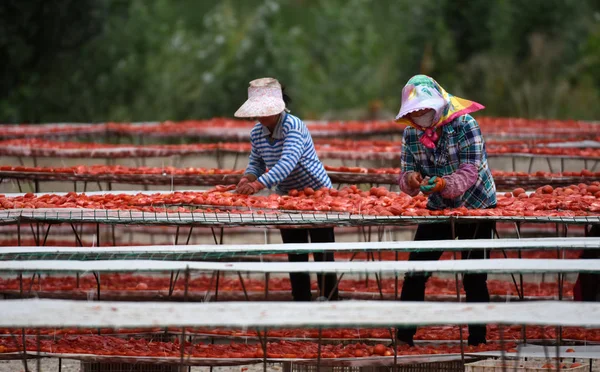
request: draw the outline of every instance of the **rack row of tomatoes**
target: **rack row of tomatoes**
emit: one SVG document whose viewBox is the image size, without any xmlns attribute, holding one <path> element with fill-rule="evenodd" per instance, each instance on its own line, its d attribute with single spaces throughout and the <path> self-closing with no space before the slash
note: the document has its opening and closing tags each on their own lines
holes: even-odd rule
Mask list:
<svg viewBox="0 0 600 372">
<path fill-rule="evenodd" d="M 261 209 L 257 213 L 275 213 L 282 210 L 337 212 L 383 216 L 535 216 L 543 217 L 552 216 L 587 216 L 600 214 L 600 182 L 596 181 L 589 184 L 583 184 L 554 188 L 548 185 L 540 188 L 530 194 L 519 188 L 498 197 L 497 208 L 489 209 L 468 209 L 464 207 L 441 210 L 430 210 L 426 209 L 427 199 L 423 194 L 411 197 L 403 193 L 391 192 L 383 186 L 364 191 L 354 185 L 340 189 L 326 189 L 314 190 L 310 188 L 301 191 L 293 190 L 288 195 L 250 196 L 237 194 L 230 192 L 235 186 L 219 186 L 207 192 L 177 192 L 161 194 L 125 194 L 109 193 L 98 195 L 70 192 L 64 195 L 51 194 L 39 195 L 28 193 L 22 196 L 8 197 L 0 194 L 0 205 L 2 209 L 55 208 L 77 208 L 133 210 L 157 212 L 200 212 L 221 210 L 219 208 L 236 208 L 235 213 L 249 213 L 253 210 Z M 213 208 L 194 209 L 187 206 L 209 206 Z M 168 206 L 180 206 L 170 210 Z"/>
<path fill-rule="evenodd" d="M 91 275 L 81 275 L 78 279 L 73 276 L 50 276 L 38 279 L 29 277 L 23 277 L 22 281 L 16 278 L 0 278 L 0 291 L 16 291 L 22 288 L 30 288 L 34 291 L 88 291 L 97 287 L 96 279 Z M 101 290 L 130 291 L 168 291 L 171 284 L 169 277 L 122 274 L 102 274 Z M 381 278 L 378 283 L 374 277 L 367 279 L 357 279 L 345 278 L 339 282 L 339 288 L 342 292 L 357 293 L 378 293 L 380 288 L 382 293 L 393 294 L 402 288 L 403 281 L 400 277 L 396 286 L 395 278 Z M 244 290 L 251 292 L 264 293 L 265 289 L 265 283 L 264 279 L 244 278 L 244 287 L 237 276 L 223 276 L 219 279 L 219 292 L 225 292 L 236 291 L 240 292 Z M 454 279 L 444 279 L 433 276 L 428 282 L 426 289 L 426 295 L 456 295 L 456 285 Z M 558 287 L 556 281 L 536 283 L 523 282 L 524 296 L 558 296 Z M 518 295 L 513 282 L 506 280 L 488 280 L 488 288 L 491 295 Z M 190 278 L 187 288 L 192 292 L 198 291 L 202 292 L 215 289 L 215 285 L 212 277 L 204 275 Z M 291 285 L 288 278 L 269 278 L 269 291 L 291 291 Z M 563 286 L 563 293 L 568 296 L 572 296 L 573 283 L 565 282 Z M 183 291 L 185 284 L 183 278 L 179 278 L 173 285 L 175 290 Z M 312 283 L 312 290 L 318 290 L 317 283 Z M 459 288 L 463 287 L 459 280 Z"/>
<path fill-rule="evenodd" d="M 10 140 L 0 141 L 0 154 L 7 156 L 41 156 L 90 157 L 159 156 L 186 155 L 217 152 L 217 151 L 233 153 L 249 153 L 251 149 L 250 142 L 236 143 L 229 142 L 168 145 L 127 145 L 73 142 L 59 142 L 40 139 L 12 139 Z M 314 147 L 321 158 L 376 159 L 399 159 L 402 147 L 400 142 L 392 142 L 384 144 L 376 142 L 346 142 L 338 144 L 322 143 L 317 142 Z M 541 147 L 518 145 L 491 145 L 487 147 L 487 155 L 519 154 L 553 156 L 564 156 L 594 158 L 600 157 L 600 149 L 596 148 L 562 147 Z"/>
<path fill-rule="evenodd" d="M 189 120 L 177 122 L 170 121 L 151 123 L 118 123 L 114 122 L 87 124 L 1 125 L 0 129 L 5 136 L 24 136 L 61 135 L 105 132 L 111 134 L 180 135 L 188 134 L 197 136 L 209 130 L 237 129 L 248 130 L 253 126 L 255 122 L 223 118 L 214 118 L 206 120 Z M 597 134 L 597 125 L 581 121 L 567 120 L 552 120 L 509 118 L 477 117 L 478 122 L 484 133 L 493 135 L 540 134 L 549 134 L 573 136 L 588 134 Z M 401 131 L 406 126 L 395 123 L 391 120 L 383 120 L 379 121 L 352 121 L 306 122 L 311 132 L 318 133 L 319 131 L 336 133 L 353 132 L 371 132 L 385 129 Z"/>
<path fill-rule="evenodd" d="M 244 170 L 225 169 L 215 168 L 200 168 L 190 167 L 186 168 L 166 167 L 148 167 L 144 166 L 134 167 L 119 165 L 106 165 L 99 164 L 95 165 L 84 165 L 56 167 L 0 165 L 0 171 L 5 171 L 27 173 L 46 173 L 84 175 L 184 175 L 192 176 L 213 175 L 237 175 L 242 174 Z M 585 169 L 578 172 L 561 172 L 555 173 L 539 171 L 532 173 L 493 170 L 492 173 L 495 178 L 508 177 L 535 178 L 552 178 L 571 177 L 592 178 L 600 178 L 600 171 L 595 172 Z M 330 172 L 369 174 L 389 174 L 398 175 L 400 172 L 400 168 L 372 168 L 340 166 L 331 166 L 325 165 L 325 169 Z"/>
<path fill-rule="evenodd" d="M 140 334 L 148 334 L 165 332 L 165 328 L 112 329 L 108 328 L 99 329 L 79 328 L 48 328 L 36 329 L 26 328 L 24 334 L 29 335 L 53 336 L 76 335 L 93 335 Z M 390 338 L 390 328 L 333 328 L 321 330 L 321 338 L 326 339 L 385 339 Z M 457 326 L 429 326 L 419 328 L 413 339 L 423 341 L 442 341 L 459 340 L 461 327 Z M 196 334 L 235 337 L 257 337 L 257 332 L 253 329 L 225 328 L 185 328 L 185 334 Z M 267 337 L 274 338 L 319 339 L 319 330 L 310 328 L 282 328 L 267 330 Z M 592 342 L 600 342 L 600 329 L 591 329 L 580 327 L 563 327 L 560 334 L 562 339 Z M 526 338 L 530 340 L 556 339 L 557 333 L 556 326 L 525 326 Z M 518 340 L 522 338 L 523 327 L 519 325 L 502 326 L 504 340 Z M 496 325 L 487 325 L 487 339 L 493 341 L 500 340 L 500 327 Z M 16 333 L 15 329 L 0 328 L 0 335 L 8 335 Z M 167 328 L 168 333 L 181 333 L 181 328 Z M 468 327 L 462 326 L 463 335 L 468 335 Z"/>
<path fill-rule="evenodd" d="M 321 331 L 321 337 L 331 339 L 385 339 L 390 337 L 389 329 L 383 328 L 342 328 L 340 329 L 325 329 Z M 418 328 L 414 340 L 429 341 L 460 340 L 460 326 L 431 326 Z M 593 342 L 600 342 L 600 329 L 588 329 L 581 327 L 567 327 L 561 329 L 561 335 L 563 339 Z M 277 338 L 319 338 L 319 329 L 275 329 L 268 331 L 267 336 Z M 249 336 L 256 337 L 258 333 L 252 329 L 243 330 L 239 329 L 215 328 L 198 328 L 190 330 L 190 333 L 196 333 L 229 336 L 245 337 Z M 527 340 L 556 339 L 556 326 L 525 326 Z M 522 338 L 523 327 L 519 325 L 502 327 L 503 336 L 505 340 L 518 340 Z M 487 325 L 486 339 L 495 341 L 500 340 L 500 328 L 496 325 Z M 468 327 L 462 326 L 463 335 L 468 335 Z"/>
<path fill-rule="evenodd" d="M 9 138 L 60 136 L 92 134 L 104 134 L 112 136 L 120 136 L 135 135 L 149 137 L 196 137 L 231 139 L 246 139 L 250 138 L 250 132 L 255 123 L 246 121 L 223 119 L 211 119 L 201 121 L 193 120 L 178 122 L 148 123 L 143 124 L 111 123 L 87 125 L 57 126 L 0 126 L 2 133 L 0 137 Z M 310 122 L 306 124 L 314 137 L 331 137 L 358 134 L 371 134 L 396 132 L 400 133 L 404 130 L 405 126 L 389 121 L 377 121 L 361 122 L 352 121 L 348 122 Z"/>
<path fill-rule="evenodd" d="M 228 358 L 232 359 L 249 358 L 298 359 L 317 359 L 320 351 L 321 358 L 355 358 L 377 356 L 394 356 L 393 348 L 382 344 L 370 345 L 363 343 L 333 344 L 322 344 L 319 352 L 319 346 L 317 342 L 307 341 L 281 341 L 267 342 L 265 355 L 263 348 L 260 344 L 230 342 L 230 344 L 215 344 L 184 342 L 184 357 L 203 358 Z M 181 357 L 181 344 L 177 338 L 172 342 L 153 341 L 142 338 L 124 338 L 96 335 L 74 336 L 69 335 L 60 338 L 52 339 L 40 339 L 39 343 L 34 337 L 25 338 L 26 351 L 35 352 L 39 349 L 42 352 L 64 354 L 88 354 L 118 356 Z M 457 354 L 461 352 L 461 346 L 454 344 L 410 346 L 400 345 L 396 348 L 399 355 Z M 18 352 L 23 350 L 22 338 L 5 337 L 0 339 L 0 353 Z M 465 346 L 465 352 L 477 352 L 501 350 L 500 343 L 490 343 L 477 346 Z M 508 341 L 503 347 L 508 351 L 515 351 L 516 344 Z M 16 330 L 15 335 L 20 334 Z"/>
<path fill-rule="evenodd" d="M 166 167 L 147 167 L 143 166 L 137 167 L 133 167 L 118 165 L 99 165 L 84 165 L 56 167 L 38 167 L 16 166 L 4 165 L 0 166 L 0 171 L 8 171 L 26 173 L 46 173 L 84 175 L 145 175 L 187 175 L 191 176 L 212 175 L 237 175 L 242 174 L 244 170 L 223 169 L 215 168 L 200 168 L 190 167 L 186 168 Z"/>
<path fill-rule="evenodd" d="M 531 148 L 552 146 L 567 147 L 576 147 L 582 145 L 581 141 L 575 141 L 562 138 L 553 138 L 551 139 L 523 139 L 513 140 L 491 139 L 486 141 L 486 146 L 488 149 L 493 148 L 504 147 L 513 149 L 522 148 Z M 352 139 L 332 139 L 318 138 L 314 140 L 315 144 L 327 146 L 342 147 L 353 149 L 367 148 L 375 146 L 380 147 L 401 148 L 402 144 L 400 141 L 367 139 L 362 140 Z M 600 141 L 600 136 L 596 132 L 594 137 L 587 140 L 592 142 Z"/>
</svg>

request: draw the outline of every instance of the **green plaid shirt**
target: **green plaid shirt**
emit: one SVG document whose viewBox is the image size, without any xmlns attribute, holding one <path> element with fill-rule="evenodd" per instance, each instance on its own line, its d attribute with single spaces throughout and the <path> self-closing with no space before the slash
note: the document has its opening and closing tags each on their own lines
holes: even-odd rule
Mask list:
<svg viewBox="0 0 600 372">
<path fill-rule="evenodd" d="M 443 199 L 440 193 L 434 193 L 429 196 L 427 207 L 433 210 L 449 208 L 457 208 L 463 206 L 470 209 L 476 209 L 492 207 L 496 206 L 496 190 L 494 181 L 488 165 L 484 138 L 481 133 L 479 125 L 471 115 L 463 115 L 442 127 L 442 133 L 435 149 L 428 149 L 418 140 L 423 132 L 410 126 L 404 129 L 401 162 L 401 169 L 405 172 L 419 172 L 423 177 L 446 176 L 456 172 L 461 164 L 472 164 L 479 170 L 479 176 L 475 184 L 471 187 L 460 197 L 453 199 Z"/>
</svg>

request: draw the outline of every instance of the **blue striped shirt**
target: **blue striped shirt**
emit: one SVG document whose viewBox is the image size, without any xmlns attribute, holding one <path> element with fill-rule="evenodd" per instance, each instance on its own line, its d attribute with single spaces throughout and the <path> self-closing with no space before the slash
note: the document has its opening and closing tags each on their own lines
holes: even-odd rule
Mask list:
<svg viewBox="0 0 600 372">
<path fill-rule="evenodd" d="M 305 124 L 299 118 L 284 112 L 282 118 L 274 129 L 272 137 L 269 129 L 258 122 L 251 131 L 251 142 L 252 148 L 246 173 L 255 175 L 262 184 L 269 188 L 276 186 L 278 192 L 286 193 L 293 189 L 301 190 L 305 188 L 310 187 L 316 190 L 324 187 L 332 188 L 331 181 L 317 155 L 314 146 L 311 136 Z"/>
</svg>

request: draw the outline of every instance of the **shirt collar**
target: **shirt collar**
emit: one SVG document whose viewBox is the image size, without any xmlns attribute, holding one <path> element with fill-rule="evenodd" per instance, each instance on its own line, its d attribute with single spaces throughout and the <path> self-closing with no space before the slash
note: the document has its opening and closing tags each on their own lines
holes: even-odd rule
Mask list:
<svg viewBox="0 0 600 372">
<path fill-rule="evenodd" d="M 282 129 L 282 125 L 285 121 L 287 117 L 287 113 L 283 111 L 279 118 L 278 122 L 274 129 L 273 133 L 272 138 L 277 139 L 282 139 L 283 137 Z M 271 136 L 271 132 L 267 127 L 263 125 L 262 128 L 262 132 L 263 136 Z"/>
</svg>

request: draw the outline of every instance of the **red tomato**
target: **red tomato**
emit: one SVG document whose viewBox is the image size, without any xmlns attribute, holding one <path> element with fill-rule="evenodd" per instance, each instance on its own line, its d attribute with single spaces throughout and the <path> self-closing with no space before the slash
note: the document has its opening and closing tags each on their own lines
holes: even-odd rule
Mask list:
<svg viewBox="0 0 600 372">
<path fill-rule="evenodd" d="M 522 188 L 517 188 L 515 189 L 514 189 L 512 193 L 514 197 L 517 197 L 522 194 L 526 193 L 526 191 Z"/>
<path fill-rule="evenodd" d="M 552 186 L 548 185 L 547 185 L 542 188 L 542 192 L 545 194 L 552 194 L 553 190 L 554 190 Z"/>
<path fill-rule="evenodd" d="M 380 344 L 377 344 L 373 349 L 373 353 L 383 356 L 387 350 L 387 349 L 384 345 Z"/>
</svg>

